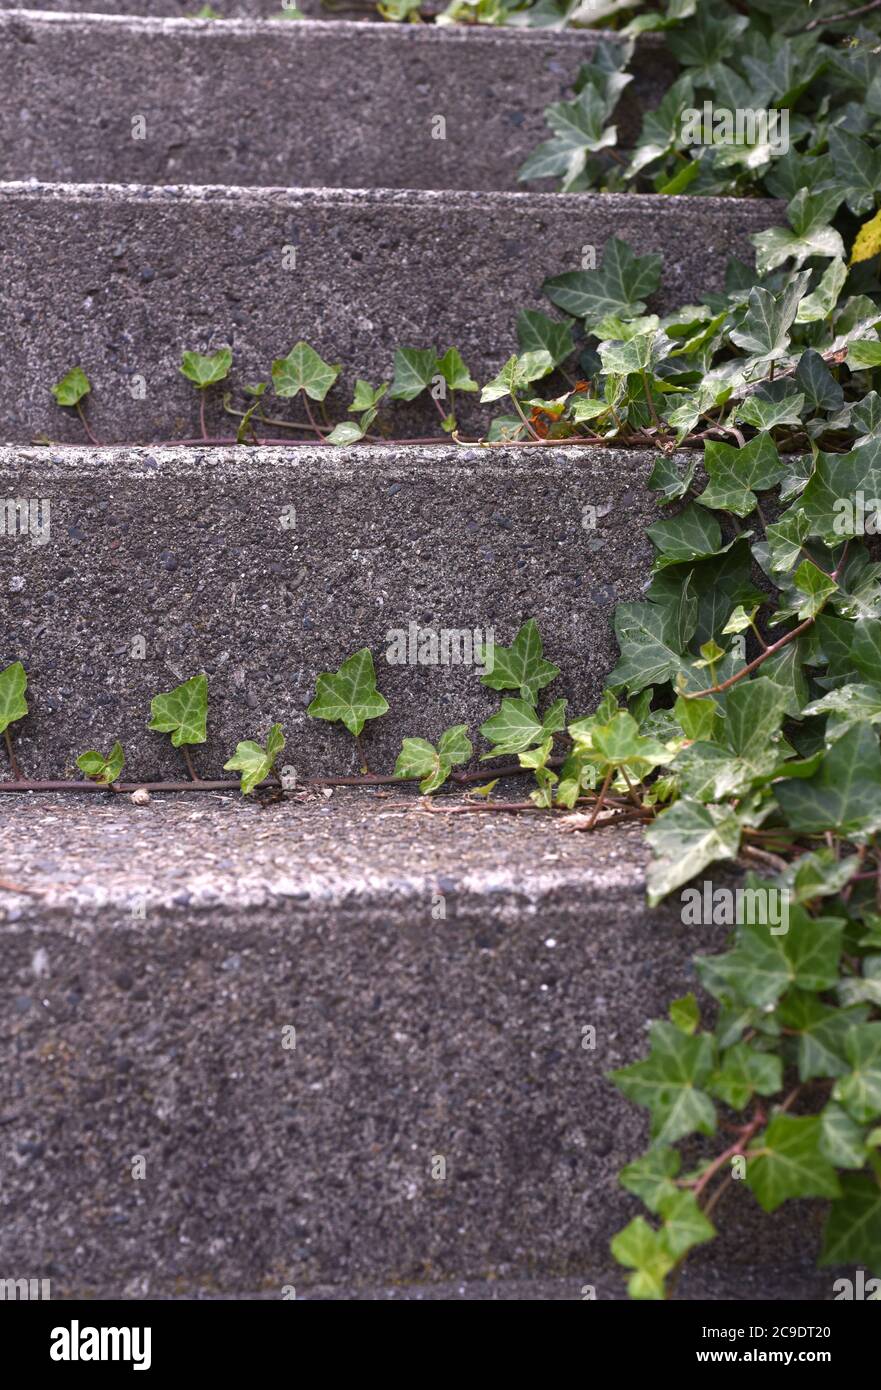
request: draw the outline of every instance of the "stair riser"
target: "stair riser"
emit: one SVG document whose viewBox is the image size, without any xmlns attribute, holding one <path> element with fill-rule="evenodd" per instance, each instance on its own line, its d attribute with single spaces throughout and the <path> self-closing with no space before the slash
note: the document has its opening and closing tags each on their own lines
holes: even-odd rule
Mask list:
<svg viewBox="0 0 881 1390">
<path fill-rule="evenodd" d="M 238 387 L 267 377 L 272 363 L 302 337 L 346 371 L 331 398 L 336 419 L 344 415 L 356 374 L 376 382 L 390 377 L 394 345 L 459 347 L 476 379 L 487 381 L 516 346 L 515 321 L 521 307 L 551 308 L 539 291 L 544 277 L 581 266 L 585 246 L 601 249 L 612 234 L 627 238 L 638 252 L 663 252 L 665 259 L 662 305 L 672 308 L 697 299 L 700 288 L 720 288 L 729 255 L 751 256 L 750 233 L 774 220 L 780 205 L 749 200 L 669 199 L 661 208 L 649 197 L 584 195 L 291 192 L 8 185 L 0 190 L 0 251 L 4 259 L 0 312 L 10 342 L 0 361 L 0 392 L 7 441 L 29 442 L 38 435 L 84 443 L 80 421 L 52 404 L 48 387 L 73 365 L 81 365 L 94 383 L 88 413 L 101 442 L 143 443 L 198 435 L 197 394 L 179 372 L 182 351 L 235 347 L 234 380 Z M 394 432 L 421 435 L 440 426 L 433 402 L 393 413 Z M 484 428 L 493 411 L 466 402 L 459 414 L 466 429 Z M 211 391 L 209 429 L 230 433 L 230 417 L 222 415 L 218 391 Z"/>
<path fill-rule="evenodd" d="M 595 36 L 344 23 L 225 24 L 137 19 L 0 15 L 0 178 L 75 181 L 440 189 L 518 189 L 517 169 L 547 133 L 542 113 L 548 105 L 571 94 L 571 82 L 594 48 Z M 643 111 L 660 101 L 669 68 L 654 43 L 641 48 L 635 63 L 636 79 L 617 123 L 622 146 L 637 139 Z M 89 72 L 88 99 L 84 99 L 82 72 Z"/>
<path fill-rule="evenodd" d="M 643 484 L 652 459 L 645 453 L 583 449 L 480 452 L 455 449 L 371 449 L 114 451 L 8 449 L 0 453 L 0 498 L 26 498 L 50 502 L 50 533 L 44 544 L 22 535 L 0 535 L 3 612 L 0 664 L 22 659 L 31 676 L 32 713 L 15 732 L 22 765 L 30 776 L 62 778 L 85 747 L 123 741 L 132 778 L 180 777 L 184 766 L 166 738 L 145 730 L 151 696 L 204 669 L 209 674 L 209 743 L 194 754 L 202 775 L 217 776 L 239 740 L 264 734 L 273 720 L 283 721 L 290 743 L 284 759 L 309 776 L 357 771 L 353 739 L 340 727 L 305 717 L 317 674 L 369 645 L 391 712 L 367 727 L 364 744 L 375 770 L 391 771 L 404 734 L 436 738 L 448 725 L 468 721 L 472 732 L 498 708 L 498 694 L 481 686 L 476 664 L 410 664 L 410 624 L 489 633 L 506 646 L 527 617 L 538 619 L 548 657 L 564 670 L 547 695 L 569 696 L 574 715 L 593 707 L 617 655 L 610 619 L 617 600 L 638 597 L 650 559 L 645 527 L 655 518 L 655 503 Z M 393 629 L 407 632 L 407 665 L 386 661 Z M 590 506 L 597 509 L 595 530 L 582 525 Z"/>
<path fill-rule="evenodd" d="M 640 893 L 612 887 L 585 897 L 574 884 L 531 900 L 516 892 L 448 892 L 445 920 L 433 919 L 430 895 L 413 898 L 404 864 L 397 892 L 354 902 L 293 901 L 280 910 L 147 912 L 143 922 L 110 908 L 96 920 L 51 917 L 7 924 L 1 956 L 10 1108 L 22 1117 L 3 1129 L 5 1211 L 0 1250 L 10 1270 L 52 1272 L 54 1296 L 256 1291 L 312 1284 L 554 1274 L 610 1289 L 608 1240 L 639 1208 L 616 1184 L 617 1169 L 646 1145 L 642 1118 L 603 1077 L 607 1070 L 643 1054 L 646 1022 L 685 988 L 696 937 L 670 910 L 647 916 Z M 712 1265 L 811 1264 L 822 1214 L 815 1206 L 764 1217 L 743 1184 L 733 1184 Z M 296 1028 L 296 1049 L 282 1048 L 282 1029 Z M 595 1050 L 581 1047 L 587 1024 L 597 1029 Z M 143 1180 L 131 1178 L 137 1155 L 147 1160 Z M 446 1178 L 432 1178 L 432 1162 L 446 1160 Z M 458 867 L 453 833 L 449 872 Z M 782 1296 L 770 1278 L 764 1296 Z"/>
</svg>

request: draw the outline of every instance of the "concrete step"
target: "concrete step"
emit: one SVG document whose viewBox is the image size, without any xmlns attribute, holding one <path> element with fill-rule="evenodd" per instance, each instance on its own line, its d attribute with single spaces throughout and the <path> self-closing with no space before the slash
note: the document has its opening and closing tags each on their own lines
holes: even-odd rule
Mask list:
<svg viewBox="0 0 881 1390">
<path fill-rule="evenodd" d="M 0 391 L 5 439 L 24 443 L 39 435 L 81 442 L 81 423 L 52 404 L 48 389 L 70 366 L 81 365 L 94 383 L 88 413 L 101 442 L 143 443 L 198 434 L 196 393 L 179 372 L 182 351 L 233 345 L 238 386 L 268 377 L 270 364 L 302 337 L 345 370 L 330 399 L 345 413 L 355 376 L 389 380 L 394 345 L 458 347 L 476 379 L 485 383 L 516 347 L 514 326 L 520 307 L 550 308 L 539 292 L 544 277 L 584 265 L 587 247 L 595 247 L 597 264 L 609 236 L 625 237 L 638 252 L 664 255 L 663 307 L 695 301 L 702 289 L 720 288 L 729 255 L 754 255 L 748 235 L 780 218 L 780 205 L 774 201 L 625 195 L 249 189 L 12 183 L 0 186 L 0 315 L 7 339 L 0 363 Z M 433 402 L 396 412 L 396 434 L 423 435 L 439 426 Z M 493 412 L 469 403 L 460 414 L 467 429 L 484 427 Z M 217 409 L 211 427 L 228 429 Z"/>
<path fill-rule="evenodd" d="M 350 1298 L 363 1288 L 449 1285 L 453 1282 L 536 1279 L 612 1293 L 608 1238 L 638 1210 L 615 1176 L 647 1140 L 641 1115 L 604 1079 L 607 1071 L 644 1053 L 646 1023 L 688 986 L 691 952 L 716 944 L 712 933 L 697 943 L 674 907 L 645 911 L 643 841 L 627 831 L 573 837 L 542 816 L 442 816 L 391 808 L 373 793 L 339 793 L 263 810 L 217 794 L 157 797 L 144 809 L 123 798 L 8 795 L 0 799 L 0 857 L 4 878 L 31 891 L 1 894 L 0 990 L 4 996 L 1 1267 L 52 1279 L 52 1296 L 190 1296 L 334 1287 Z M 811 1271 L 822 1210 L 807 1202 L 765 1217 L 743 1184 L 734 1184 L 719 1220 L 725 1233 L 704 1265 L 744 1297 L 818 1296 Z M 597 1028 L 595 1050 L 581 1047 L 587 1025 Z M 791 1270 L 791 1286 L 779 1287 L 781 1263 Z"/>
<path fill-rule="evenodd" d="M 596 34 L 334 22 L 212 22 L 19 11 L 0 16 L 0 178 L 76 181 L 441 189 L 518 189 L 517 169 L 546 134 L 543 109 L 571 93 L 571 82 L 597 42 Z M 633 141 L 644 111 L 659 102 L 667 75 L 657 44 L 641 45 L 635 64 L 637 78 L 618 118 L 620 141 Z M 88 100 L 83 99 L 82 72 L 89 72 Z"/>
<path fill-rule="evenodd" d="M 201 775 L 217 777 L 239 740 L 264 734 L 275 719 L 286 725 L 286 761 L 308 776 L 353 773 L 359 768 L 352 738 L 341 727 L 305 717 L 318 675 L 365 645 L 373 650 L 378 683 L 392 710 L 365 728 L 363 743 L 373 769 L 391 772 L 403 735 L 435 738 L 451 724 L 468 721 L 476 744 L 478 726 L 498 708 L 499 695 L 479 684 L 478 664 L 394 665 L 387 660 L 392 631 L 428 628 L 489 632 L 507 646 L 525 619 L 536 617 L 548 656 L 563 672 L 545 694 L 570 698 L 573 717 L 594 707 L 617 652 L 610 621 L 616 602 L 637 597 L 648 575 L 651 546 L 645 532 L 658 510 L 645 486 L 652 453 L 592 448 L 472 450 L 452 446 L 392 447 L 362 445 L 352 448 L 102 450 L 10 448 L 0 451 L 0 499 L 22 499 L 49 500 L 49 537 L 0 533 L 0 667 L 20 659 L 30 673 L 30 716 L 16 726 L 16 746 L 26 775 L 54 780 L 75 774 L 75 757 L 87 748 L 123 740 L 131 777 L 154 780 L 185 775 L 168 738 L 146 730 L 151 696 L 204 669 L 209 679 L 209 742 L 194 753 Z M 585 529 L 586 507 L 596 507 L 596 529 Z"/>
</svg>

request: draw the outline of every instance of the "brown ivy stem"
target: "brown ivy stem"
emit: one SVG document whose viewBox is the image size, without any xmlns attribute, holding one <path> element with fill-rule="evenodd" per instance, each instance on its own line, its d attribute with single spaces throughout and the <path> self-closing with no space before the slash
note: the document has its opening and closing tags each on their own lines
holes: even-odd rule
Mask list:
<svg viewBox="0 0 881 1390">
<path fill-rule="evenodd" d="M 200 393 L 200 424 L 202 440 L 207 442 L 208 436 L 205 413 L 205 406 L 206 402 L 204 388 Z"/>
<path fill-rule="evenodd" d="M 354 738 L 356 747 L 361 763 L 361 768 L 362 774 L 369 774 L 369 766 L 362 745 L 361 740 L 359 735 L 355 733 Z"/>
<path fill-rule="evenodd" d="M 310 425 L 321 443 L 326 444 L 327 442 L 326 435 L 316 418 L 309 402 L 308 396 L 304 392 L 303 399 L 304 405 Z"/>
<path fill-rule="evenodd" d="M 87 420 L 80 401 L 76 403 L 76 407 L 81 423 L 89 441 L 95 446 L 100 447 L 100 444 L 93 432 Z"/>
<path fill-rule="evenodd" d="M 685 699 L 696 699 L 723 692 L 750 674 L 764 663 L 763 662 L 808 630 L 816 620 L 812 617 L 806 620 L 788 633 L 777 642 L 767 647 L 758 657 L 732 676 L 722 682 L 700 691 L 692 693 L 683 693 Z"/>
<path fill-rule="evenodd" d="M 193 782 L 198 782 L 201 780 L 196 772 L 188 746 L 183 743 L 181 750 L 190 777 Z"/>
<path fill-rule="evenodd" d="M 9 730 L 8 728 L 4 730 L 4 735 L 7 752 L 13 778 L 17 780 L 21 780 L 21 771 L 15 755 Z"/>
<path fill-rule="evenodd" d="M 850 11 L 824 17 L 819 17 L 807 24 L 802 32 L 808 32 L 820 27 L 827 27 L 832 24 L 855 18 L 881 8 L 881 0 L 870 0 L 870 2 Z"/>
<path fill-rule="evenodd" d="M 614 768 L 610 767 L 606 774 L 599 793 L 596 799 L 588 824 L 586 828 L 590 830 L 594 828 L 596 821 L 605 799 L 612 777 Z"/>
</svg>

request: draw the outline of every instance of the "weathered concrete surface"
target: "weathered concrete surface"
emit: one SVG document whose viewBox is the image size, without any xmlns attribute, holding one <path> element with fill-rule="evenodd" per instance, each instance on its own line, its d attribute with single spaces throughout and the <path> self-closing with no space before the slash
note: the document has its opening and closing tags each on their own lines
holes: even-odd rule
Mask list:
<svg viewBox="0 0 881 1390">
<path fill-rule="evenodd" d="M 476 744 L 478 726 L 498 708 L 498 694 L 480 685 L 476 665 L 403 665 L 387 663 L 388 632 L 415 624 L 443 629 L 494 629 L 497 642 L 509 644 L 523 620 L 536 617 L 550 658 L 564 672 L 544 694 L 569 697 L 574 718 L 593 707 L 617 655 L 610 618 L 618 600 L 638 597 L 649 569 L 648 527 L 658 506 L 644 485 L 652 453 L 585 448 L 476 451 L 447 446 L 412 447 L 116 450 L 10 448 L 0 452 L 0 498 L 50 499 L 50 534 L 45 545 L 20 534 L 0 534 L 0 667 L 20 658 L 30 673 L 31 714 L 15 728 L 21 763 L 29 776 L 61 778 L 85 747 L 124 741 L 132 778 L 183 774 L 182 762 L 167 738 L 145 729 L 151 696 L 204 669 L 209 678 L 209 742 L 194 753 L 202 775 L 217 776 L 239 740 L 264 735 L 273 719 L 284 722 L 289 742 L 286 760 L 310 776 L 357 771 L 354 742 L 343 728 L 306 717 L 317 674 L 370 645 L 390 712 L 367 726 L 362 740 L 375 771 L 391 771 L 404 734 L 435 738 L 450 724 L 468 721 Z M 597 508 L 596 529 L 582 527 L 586 506 Z"/>
<path fill-rule="evenodd" d="M 773 221 L 780 207 L 774 201 L 625 195 L 247 189 L 35 184 L 0 185 L 0 315 L 5 339 L 0 361 L 1 438 L 25 443 L 39 434 L 81 442 L 83 433 L 76 417 L 53 406 L 48 387 L 74 364 L 84 368 L 95 387 L 87 408 L 102 442 L 142 443 L 198 434 L 196 393 L 178 371 L 183 350 L 233 345 L 237 386 L 267 378 L 273 358 L 285 355 L 301 336 L 346 371 L 329 398 L 339 419 L 349 403 L 355 377 L 389 379 L 395 345 L 458 347 L 478 381 L 488 381 L 516 346 L 514 327 L 521 307 L 550 307 L 539 291 L 545 277 L 581 266 L 585 245 L 601 249 L 611 235 L 626 238 L 638 252 L 664 253 L 663 307 L 695 301 L 701 289 L 720 288 L 729 255 L 751 256 L 749 234 Z M 395 432 L 419 436 L 439 428 L 434 403 L 395 413 Z M 460 413 L 467 428 L 495 413 L 467 403 Z M 218 405 L 211 411 L 212 429 L 222 420 Z"/>
<path fill-rule="evenodd" d="M 517 171 L 526 156 L 547 134 L 542 113 L 549 104 L 571 94 L 571 82 L 595 45 L 595 34 L 338 22 L 263 23 L 191 21 L 23 12 L 0 14 L 0 178 L 76 181 L 434 189 L 517 189 Z M 618 121 L 620 142 L 633 141 L 645 110 L 660 101 L 665 71 L 652 44 L 636 64 L 637 79 L 621 104 Z M 444 117 L 443 138 L 438 138 L 438 116 Z"/>
<path fill-rule="evenodd" d="M 672 907 L 649 914 L 644 907 L 644 851 L 639 834 L 607 830 L 590 837 L 568 835 L 543 815 L 432 817 L 417 810 L 392 811 L 375 793 L 339 793 L 264 810 L 212 794 L 155 799 L 144 809 L 123 798 L 5 796 L 0 805 L 0 858 L 4 877 L 32 891 L 2 894 L 3 1097 L 0 1149 L 3 1181 L 2 1268 L 53 1278 L 53 1297 L 276 1292 L 284 1287 L 426 1285 L 454 1280 L 568 1279 L 613 1293 L 607 1240 L 639 1208 L 617 1185 L 616 1173 L 645 1143 L 644 1118 L 605 1080 L 605 1072 L 644 1053 L 646 1023 L 688 986 L 691 952 L 723 944 L 720 930 L 698 942 Z M 708 1260 L 715 1282 L 791 1297 L 805 1288 L 822 1213 L 813 1203 L 763 1216 L 743 1184 L 736 1184 L 719 1215 L 724 1234 Z M 586 1024 L 597 1028 L 595 1050 L 581 1047 Z M 789 1288 L 779 1288 L 781 1263 L 797 1271 Z M 436 1157 L 446 1159 L 445 1179 L 430 1176 Z M 296 1049 L 282 1046 L 287 1026 L 296 1028 Z"/>
</svg>

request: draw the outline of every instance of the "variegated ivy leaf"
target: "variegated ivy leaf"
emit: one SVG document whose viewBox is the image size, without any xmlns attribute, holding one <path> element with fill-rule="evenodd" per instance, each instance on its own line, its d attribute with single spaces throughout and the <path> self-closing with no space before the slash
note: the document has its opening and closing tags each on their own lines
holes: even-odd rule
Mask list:
<svg viewBox="0 0 881 1390">
<path fill-rule="evenodd" d="M 436 747 L 423 738 L 404 738 L 396 763 L 394 773 L 395 777 L 405 779 L 420 778 L 419 789 L 423 796 L 435 792 L 448 778 L 453 766 L 466 762 L 472 755 L 472 745 L 467 736 L 467 725 L 461 724 L 447 729 L 442 735 Z"/>
<path fill-rule="evenodd" d="M 110 754 L 106 757 L 96 750 L 90 750 L 78 756 L 76 763 L 89 779 L 109 786 L 119 780 L 125 761 L 125 755 L 121 744 L 118 740 L 113 746 Z"/>
<path fill-rule="evenodd" d="M 699 499 L 702 506 L 732 512 L 741 517 L 747 517 L 756 507 L 756 492 L 769 489 L 779 482 L 785 470 L 771 436 L 765 431 L 758 434 L 743 447 L 739 448 L 717 441 L 707 441 L 704 460 L 709 483 Z"/>
<path fill-rule="evenodd" d="M 826 726 L 826 739 L 830 744 L 840 738 L 856 724 L 863 722 L 874 724 L 881 723 L 881 689 L 874 686 L 859 684 L 844 684 L 806 706 L 802 712 L 803 716 L 829 715 Z"/>
<path fill-rule="evenodd" d="M 760 276 L 764 276 L 790 259 L 795 261 L 796 268 L 800 268 L 804 261 L 813 256 L 844 259 L 845 249 L 840 233 L 830 225 L 843 196 L 833 191 L 811 193 L 803 187 L 789 203 L 786 215 L 791 227 L 773 227 L 753 235 L 751 239 L 757 248 L 756 267 Z"/>
<path fill-rule="evenodd" d="M 611 688 L 625 686 L 632 695 L 650 686 L 661 684 L 674 678 L 688 659 L 688 644 L 694 632 L 698 614 L 698 600 L 691 592 L 690 581 L 686 580 L 674 601 L 659 603 L 644 601 L 618 604 L 615 614 L 614 626 L 621 653 L 618 664 L 607 679 Z"/>
<path fill-rule="evenodd" d="M 646 309 L 644 298 L 654 293 L 660 284 L 661 258 L 654 254 L 636 257 L 626 242 L 613 237 L 605 245 L 601 268 L 569 272 L 545 281 L 542 291 L 557 305 L 573 317 L 585 319 L 588 328 L 610 314 L 633 319 Z"/>
<path fill-rule="evenodd" d="M 633 336 L 624 341 L 609 341 L 601 343 L 599 350 L 604 370 L 626 376 L 635 373 L 641 373 L 653 368 L 669 356 L 675 344 L 662 330 Z"/>
<path fill-rule="evenodd" d="M 628 713 L 620 710 L 607 724 L 594 724 L 590 735 L 591 757 L 602 772 L 627 767 L 638 780 L 657 767 L 669 763 L 672 759 L 671 753 L 656 739 L 641 735 L 637 721 Z"/>
<path fill-rule="evenodd" d="M 835 258 L 825 270 L 815 290 L 808 294 L 800 301 L 796 317 L 796 323 L 810 323 L 829 318 L 836 306 L 847 277 L 847 268 L 843 260 Z"/>
<path fill-rule="evenodd" d="M 545 349 L 539 349 L 511 356 L 494 379 L 484 386 L 480 398 L 482 403 L 499 399 L 507 395 L 516 396 L 532 382 L 549 374 L 553 369 L 554 363 L 550 353 Z"/>
<path fill-rule="evenodd" d="M 793 393 L 778 401 L 769 400 L 756 394 L 747 397 L 737 409 L 735 418 L 761 431 L 768 431 L 782 425 L 799 425 L 804 407 L 804 395 Z"/>
<path fill-rule="evenodd" d="M 275 392 L 279 397 L 295 397 L 301 390 L 313 400 L 323 401 L 342 370 L 340 365 L 332 366 L 323 360 L 318 353 L 305 342 L 301 340 L 294 346 L 286 357 L 274 360 L 272 364 L 272 375 Z"/>
<path fill-rule="evenodd" d="M 88 378 L 81 368 L 75 367 L 67 372 L 50 390 L 58 405 L 70 407 L 76 406 L 83 397 L 90 392 L 91 386 Z"/>
<path fill-rule="evenodd" d="M 223 347 L 213 354 L 204 355 L 191 351 L 184 352 L 180 369 L 181 373 L 199 389 L 204 389 L 223 380 L 228 376 L 232 361 L 232 350 L 228 347 Z"/>
<path fill-rule="evenodd" d="M 881 752 L 876 731 L 870 724 L 861 723 L 854 726 L 827 750 L 817 771 L 810 777 L 796 777 L 774 783 L 772 790 L 791 828 L 808 833 L 831 831 L 839 835 L 857 835 L 881 829 Z"/>
<path fill-rule="evenodd" d="M 543 646 L 538 627 L 534 619 L 529 619 L 522 625 L 510 647 L 494 643 L 491 648 L 480 646 L 477 653 L 478 660 L 488 667 L 487 672 L 481 679 L 481 684 L 495 690 L 518 690 L 521 699 L 534 704 L 540 691 L 560 674 L 560 669 L 543 658 Z"/>
<path fill-rule="evenodd" d="M 0 674 L 0 734 L 4 733 L 12 723 L 26 716 L 28 712 L 28 706 L 24 697 L 27 686 L 27 675 L 21 662 L 16 661 L 7 666 Z"/>
<path fill-rule="evenodd" d="M 741 824 L 735 812 L 727 807 L 701 804 L 683 797 L 660 814 L 645 832 L 655 857 L 648 874 L 648 893 L 650 905 L 654 906 L 670 892 L 686 883 L 711 863 L 734 858 L 738 852 L 741 835 Z"/>
<path fill-rule="evenodd" d="M 789 331 L 795 320 L 799 303 L 806 293 L 811 273 L 804 271 L 796 274 L 778 297 L 763 287 L 755 287 L 750 291 L 747 308 L 741 327 L 731 330 L 730 337 L 734 343 L 763 362 L 769 362 L 782 356 L 789 347 L 790 340 Z"/>
<path fill-rule="evenodd" d="M 225 771 L 239 771 L 241 775 L 240 783 L 242 794 L 248 795 L 272 774 L 278 754 L 286 747 L 282 726 L 275 722 L 270 728 L 265 748 L 255 741 L 247 740 L 238 743 L 235 754 L 224 766 Z"/>
<path fill-rule="evenodd" d="M 809 535 L 818 536 L 832 547 L 861 534 L 866 522 L 865 512 L 861 513 L 856 504 L 860 493 L 870 514 L 874 515 L 871 500 L 881 498 L 881 436 L 867 441 L 847 454 L 819 452 L 813 471 L 795 508 L 807 518 Z"/>
<path fill-rule="evenodd" d="M 345 660 L 336 673 L 324 672 L 317 677 L 315 695 L 306 712 L 309 716 L 330 721 L 340 721 L 356 737 L 360 734 L 367 720 L 379 717 L 388 711 L 388 703 L 378 691 L 372 654 L 369 648 L 363 648 Z"/>
<path fill-rule="evenodd" d="M 147 726 L 151 730 L 170 733 L 172 745 L 177 748 L 185 745 L 205 743 L 207 736 L 207 678 L 203 673 L 186 681 L 171 691 L 154 697 L 151 702 L 151 719 Z"/>
<path fill-rule="evenodd" d="M 400 348 L 395 350 L 394 375 L 388 398 L 410 401 L 414 399 L 431 384 L 438 371 L 438 357 L 435 349 Z"/>
<path fill-rule="evenodd" d="M 537 744 L 542 743 L 551 735 L 562 730 L 565 725 L 566 700 L 558 699 L 542 717 L 538 715 L 532 703 L 519 699 L 504 698 L 499 711 L 481 726 L 480 733 L 495 746 L 492 751 L 482 755 L 482 761 L 510 754 L 518 754 Z"/>
</svg>

